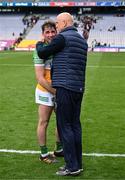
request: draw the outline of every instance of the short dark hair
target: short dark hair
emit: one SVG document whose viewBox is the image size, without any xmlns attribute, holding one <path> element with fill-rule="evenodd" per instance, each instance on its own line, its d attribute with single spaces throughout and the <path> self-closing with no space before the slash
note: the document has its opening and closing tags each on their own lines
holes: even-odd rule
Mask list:
<svg viewBox="0 0 125 180">
<path fill-rule="evenodd" d="M 54 21 L 48 20 L 49 21 L 45 21 L 41 27 L 42 31 L 43 33 L 46 27 L 53 28 L 56 30 L 56 25 Z"/>
</svg>

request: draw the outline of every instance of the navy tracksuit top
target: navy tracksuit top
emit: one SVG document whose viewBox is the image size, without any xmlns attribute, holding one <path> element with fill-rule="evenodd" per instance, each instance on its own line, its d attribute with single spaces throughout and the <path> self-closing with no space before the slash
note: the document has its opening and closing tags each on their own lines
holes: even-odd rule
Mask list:
<svg viewBox="0 0 125 180">
<path fill-rule="evenodd" d="M 76 28 L 72 27 L 68 27 L 60 33 L 64 37 L 65 41 L 65 46 L 63 50 L 58 53 L 54 55 L 53 59 L 52 68 L 52 86 L 56 88 L 58 87 L 62 87 L 76 92 L 84 92 L 85 82 L 85 75 L 87 56 L 87 50 L 88 46 L 86 40 L 77 32 Z"/>
</svg>

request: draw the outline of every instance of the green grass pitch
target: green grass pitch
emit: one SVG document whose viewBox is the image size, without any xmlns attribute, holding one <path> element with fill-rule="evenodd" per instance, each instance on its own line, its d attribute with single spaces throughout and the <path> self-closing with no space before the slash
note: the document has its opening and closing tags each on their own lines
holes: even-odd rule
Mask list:
<svg viewBox="0 0 125 180">
<path fill-rule="evenodd" d="M 86 76 L 86 88 L 81 110 L 81 120 L 83 131 L 83 153 L 125 154 L 125 53 L 89 53 L 88 58 Z M 38 115 L 37 114 L 37 107 L 34 101 L 34 92 L 36 83 L 32 58 L 32 52 L 0 52 L 0 149 L 27 150 L 32 150 L 39 151 L 39 147 L 37 142 L 36 131 Z M 60 166 L 64 163 L 64 159 L 59 159 L 59 163 L 47 165 L 38 161 L 39 154 L 28 154 L 6 153 L 0 152 L 0 179 L 70 179 L 72 177 L 58 177 L 54 174 Z M 83 156 L 84 171 L 80 176 L 72 178 L 73 179 L 83 179 L 118 180 L 125 179 L 125 157 L 109 157 Z M 54 150 L 55 139 L 54 135 L 55 121 L 56 123 L 55 116 L 53 113 L 48 130 L 48 146 L 50 151 Z"/>
</svg>

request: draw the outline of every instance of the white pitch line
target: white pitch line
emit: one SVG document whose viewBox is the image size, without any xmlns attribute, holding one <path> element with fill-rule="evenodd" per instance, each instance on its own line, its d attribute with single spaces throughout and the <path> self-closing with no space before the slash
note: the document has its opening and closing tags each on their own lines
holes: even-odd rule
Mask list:
<svg viewBox="0 0 125 180">
<path fill-rule="evenodd" d="M 0 66 L 11 66 L 24 67 L 34 67 L 34 65 L 26 64 L 0 64 Z"/>
<path fill-rule="evenodd" d="M 8 55 L 15 54 L 13 55 L 18 54 L 22 54 L 27 53 L 28 55 L 28 52 L 23 52 L 25 51 L 21 52 L 17 51 L 19 52 L 8 52 L 4 53 L 6 52 L 2 53 L 0 51 L 0 55 Z"/>
<path fill-rule="evenodd" d="M 96 65 L 98 66 L 94 65 L 96 66 L 92 65 L 89 65 L 86 67 L 91 68 L 107 68 L 111 69 L 116 68 L 125 68 L 125 66 L 100 66 Z"/>
<path fill-rule="evenodd" d="M 41 152 L 39 151 L 25 150 L 12 150 L 4 149 L 0 149 L 0 152 L 3 153 L 10 153 L 25 154 L 38 154 Z M 81 155 L 86 156 L 91 156 L 94 157 L 92 156 L 97 157 L 125 157 L 125 154 L 113 154 L 99 153 L 84 153 Z"/>
<path fill-rule="evenodd" d="M 88 65 L 87 68 L 106 68 L 111 69 L 115 68 L 113 69 L 117 68 L 115 69 L 119 68 L 124 69 L 125 67 L 125 66 L 104 66 L 92 65 Z M 0 66 L 16 66 L 20 67 L 23 66 L 21 67 L 26 66 L 29 67 L 27 66 L 31 67 L 34 67 L 34 65 L 28 64 L 0 64 Z"/>
<path fill-rule="evenodd" d="M 84 153 L 81 155 L 86 156 L 90 156 L 103 157 L 125 157 L 125 154 L 107 154 L 103 153 L 105 154 L 101 153 Z"/>
<path fill-rule="evenodd" d="M 12 150 L 4 149 L 0 149 L 0 152 L 4 153 L 4 152 L 8 153 L 12 153 L 25 154 L 39 154 L 41 152 L 39 151 L 25 150 L 14 150 L 10 149 Z"/>
</svg>

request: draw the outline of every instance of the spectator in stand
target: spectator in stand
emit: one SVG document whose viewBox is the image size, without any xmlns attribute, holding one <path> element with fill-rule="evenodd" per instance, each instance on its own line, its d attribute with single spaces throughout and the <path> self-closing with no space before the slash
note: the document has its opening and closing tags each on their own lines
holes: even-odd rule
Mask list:
<svg viewBox="0 0 125 180">
<path fill-rule="evenodd" d="M 86 30 L 83 30 L 83 37 L 87 40 L 88 40 L 89 34 L 90 33 Z"/>
</svg>

